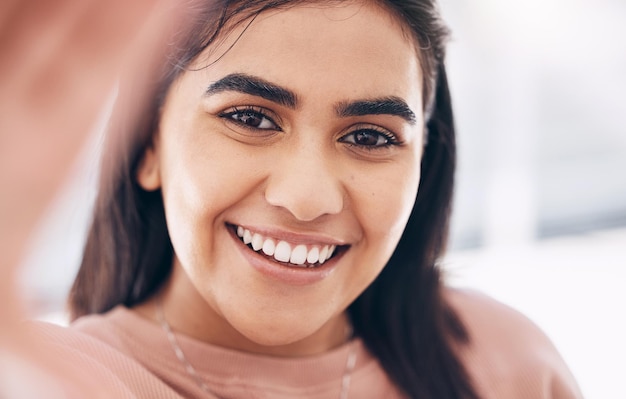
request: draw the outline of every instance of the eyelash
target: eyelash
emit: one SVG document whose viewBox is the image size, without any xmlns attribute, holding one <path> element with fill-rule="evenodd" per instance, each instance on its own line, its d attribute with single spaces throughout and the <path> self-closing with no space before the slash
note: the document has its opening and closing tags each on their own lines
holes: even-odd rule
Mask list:
<svg viewBox="0 0 626 399">
<path fill-rule="evenodd" d="M 365 127 L 361 127 L 354 129 L 340 138 L 339 141 L 348 145 L 369 151 L 373 151 L 386 149 L 392 146 L 402 145 L 395 135 L 384 129 L 372 126 Z M 374 134 L 377 140 L 384 138 L 385 142 L 378 145 L 364 145 L 354 142 L 350 142 L 346 140 L 347 137 L 357 135 L 355 134 L 362 133 Z"/>
<path fill-rule="evenodd" d="M 225 119 L 230 122 L 249 130 L 258 130 L 281 131 L 279 126 L 272 117 L 268 116 L 266 111 L 258 107 L 249 107 L 241 108 L 233 107 L 231 111 L 220 113 L 218 116 Z M 257 118 L 261 120 L 261 125 L 266 122 L 263 122 L 264 119 L 275 127 L 257 127 L 248 125 L 244 121 L 234 118 L 235 115 L 253 117 Z"/>
<path fill-rule="evenodd" d="M 347 145 L 368 151 L 373 151 L 386 149 L 392 146 L 402 145 L 395 135 L 384 129 L 374 126 L 369 125 L 357 127 L 343 136 L 338 141 Z M 229 111 L 220 113 L 218 116 L 225 119 L 230 122 L 249 130 L 254 130 L 283 131 L 271 116 L 267 116 L 267 111 L 259 107 L 248 106 L 242 108 L 234 107 Z M 354 139 L 350 142 L 346 138 L 360 133 L 365 133 L 377 135 L 377 140 L 382 137 L 386 142 L 378 145 L 365 145 L 356 143 Z M 244 116 L 255 117 L 261 120 L 261 124 L 266 123 L 262 121 L 265 120 L 272 124 L 275 128 L 263 128 L 251 126 L 240 120 L 233 118 L 237 115 Z"/>
</svg>

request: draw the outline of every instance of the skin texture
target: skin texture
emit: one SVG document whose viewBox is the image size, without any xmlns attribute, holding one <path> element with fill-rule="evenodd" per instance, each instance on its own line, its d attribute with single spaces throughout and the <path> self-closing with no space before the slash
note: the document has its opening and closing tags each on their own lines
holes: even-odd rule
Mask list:
<svg viewBox="0 0 626 399">
<path fill-rule="evenodd" d="M 160 296 L 167 319 L 174 329 L 207 342 L 246 351 L 286 356 L 297 356 L 323 352 L 345 342 L 347 325 L 345 309 L 377 276 L 393 252 L 412 209 L 419 184 L 423 129 L 421 75 L 415 44 L 406 38 L 400 24 L 387 11 L 366 2 L 321 6 L 302 6 L 260 14 L 246 30 L 239 25 L 215 47 L 210 48 L 170 87 L 152 147 L 146 152 L 137 179 L 146 190 L 162 189 L 169 232 L 175 251 L 173 273 Z M 345 251 L 335 262 L 329 274 L 315 283 L 296 284 L 269 276 L 252 267 L 242 245 L 228 227 L 230 223 L 311 244 L 330 242 L 344 245 Z M 293 92 L 298 103 L 291 107 L 253 95 L 228 90 L 205 94 L 207 86 L 233 73 L 252 75 Z M 402 100 L 416 114 L 413 123 L 398 115 L 338 116 L 337 104 L 392 97 Z M 393 136 L 391 146 L 354 145 L 355 131 L 367 130 L 370 139 L 384 141 L 383 137 L 371 129 Z M 265 130 L 245 128 L 240 122 L 247 108 L 271 118 L 261 120 Z M 143 315 L 154 318 L 156 298 L 136 308 Z"/>
</svg>

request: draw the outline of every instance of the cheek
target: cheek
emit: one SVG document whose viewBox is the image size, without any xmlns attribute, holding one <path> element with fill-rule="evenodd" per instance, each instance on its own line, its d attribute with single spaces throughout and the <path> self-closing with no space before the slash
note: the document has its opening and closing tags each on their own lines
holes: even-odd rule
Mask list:
<svg viewBox="0 0 626 399">
<path fill-rule="evenodd" d="M 404 230 L 415 201 L 420 177 L 419 161 L 412 161 L 394 169 L 378 175 L 374 180 L 371 175 L 361 179 L 360 184 L 356 184 L 359 188 L 356 203 L 356 209 L 368 246 L 374 248 L 387 260 L 395 248 Z"/>
<path fill-rule="evenodd" d="M 353 299 L 357 297 L 378 275 L 387 263 L 398 243 L 406 225 L 415 201 L 420 174 L 419 161 L 410 161 L 400 165 L 392 167 L 385 167 L 370 173 L 365 172 L 354 176 L 349 192 L 352 211 L 359 224 L 363 236 L 359 243 L 354 249 L 353 268 L 346 268 L 348 274 L 346 278 L 352 288 L 351 293 Z"/>
<path fill-rule="evenodd" d="M 247 170 L 246 163 L 235 152 L 228 149 L 228 144 L 220 142 L 215 136 L 193 133 L 163 140 L 161 163 L 164 201 L 168 226 L 172 242 L 178 256 L 196 264 L 204 257 L 214 243 L 214 234 L 225 222 L 222 216 L 225 210 L 237 203 L 254 187 L 253 176 Z"/>
</svg>

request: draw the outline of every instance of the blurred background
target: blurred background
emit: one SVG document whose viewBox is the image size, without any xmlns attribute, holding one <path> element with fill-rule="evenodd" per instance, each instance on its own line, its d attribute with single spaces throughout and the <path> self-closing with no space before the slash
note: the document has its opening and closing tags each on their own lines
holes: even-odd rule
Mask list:
<svg viewBox="0 0 626 399">
<path fill-rule="evenodd" d="M 626 341 L 626 116 L 626 0 L 441 0 L 443 14 L 453 31 L 448 53 L 448 70 L 457 119 L 459 155 L 458 179 L 450 250 L 442 264 L 451 285 L 479 289 L 525 313 L 549 335 L 575 374 L 586 398 L 626 398 L 625 372 Z M 102 127 L 110 111 L 107 106 L 68 181 L 33 238 L 29 257 L 24 260 L 22 279 L 24 296 L 37 317 L 64 323 L 64 301 L 77 268 L 95 192 Z"/>
</svg>

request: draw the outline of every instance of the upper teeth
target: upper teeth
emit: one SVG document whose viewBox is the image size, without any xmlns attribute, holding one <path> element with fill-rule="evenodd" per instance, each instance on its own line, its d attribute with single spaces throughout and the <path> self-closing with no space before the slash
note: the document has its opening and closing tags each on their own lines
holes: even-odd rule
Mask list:
<svg viewBox="0 0 626 399">
<path fill-rule="evenodd" d="M 309 245 L 288 243 L 286 241 L 265 237 L 257 233 L 254 233 L 238 225 L 237 230 L 237 234 L 245 244 L 250 245 L 254 251 L 261 251 L 266 255 L 274 257 L 277 261 L 290 263 L 299 266 L 307 264 L 311 265 L 319 262 L 321 264 L 331 258 L 336 248 L 336 245 Z"/>
</svg>

